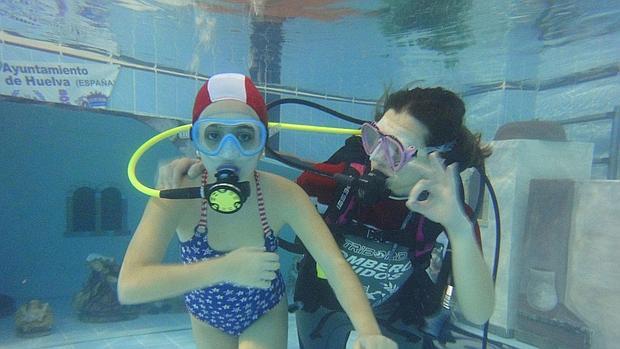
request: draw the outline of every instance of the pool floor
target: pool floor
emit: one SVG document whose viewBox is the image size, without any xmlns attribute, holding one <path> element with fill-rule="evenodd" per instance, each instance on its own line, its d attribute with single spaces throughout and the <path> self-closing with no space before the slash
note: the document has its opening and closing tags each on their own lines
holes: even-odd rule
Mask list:
<svg viewBox="0 0 620 349">
<path fill-rule="evenodd" d="M 176 313 L 142 314 L 134 320 L 106 323 L 87 323 L 79 321 L 71 309 L 70 300 L 48 300 L 54 311 L 54 326 L 50 335 L 27 339 L 16 336 L 13 316 L 0 319 L 0 348 L 7 349 L 35 349 L 44 348 L 67 349 L 89 349 L 118 348 L 122 349 L 169 348 L 195 349 L 192 336 L 189 319 L 187 313 Z M 449 343 L 445 346 L 437 346 L 446 349 L 480 348 L 480 341 L 462 336 L 456 336 L 456 343 Z M 508 348 L 529 349 L 534 347 L 509 339 L 491 336 L 495 341 L 500 341 L 507 345 L 488 345 L 489 348 Z M 288 349 L 300 349 L 297 341 L 294 315 L 289 314 L 289 328 Z M 346 348 L 352 348 L 351 339 Z M 354 332 L 350 339 L 355 338 Z"/>
</svg>

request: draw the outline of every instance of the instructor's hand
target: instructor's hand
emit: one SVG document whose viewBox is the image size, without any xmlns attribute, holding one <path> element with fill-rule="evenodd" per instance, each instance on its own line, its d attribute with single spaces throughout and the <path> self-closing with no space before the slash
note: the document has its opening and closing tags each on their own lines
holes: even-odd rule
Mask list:
<svg viewBox="0 0 620 349">
<path fill-rule="evenodd" d="M 408 200 L 406 205 L 410 210 L 421 214 L 433 221 L 441 224 L 445 227 L 450 227 L 467 220 L 463 206 L 460 197 L 460 178 L 458 170 L 458 163 L 453 163 L 448 166 L 444 166 L 444 161 L 436 152 L 429 155 L 430 164 L 422 164 L 412 163 L 411 166 L 418 173 L 422 175 L 422 179 L 417 182 L 410 191 Z M 429 193 L 424 199 L 420 200 L 421 194 L 424 192 Z"/>
</svg>

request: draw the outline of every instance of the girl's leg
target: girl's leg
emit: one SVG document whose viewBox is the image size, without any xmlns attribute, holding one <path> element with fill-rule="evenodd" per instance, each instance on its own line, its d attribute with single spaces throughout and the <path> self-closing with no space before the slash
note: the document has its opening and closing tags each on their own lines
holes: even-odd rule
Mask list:
<svg viewBox="0 0 620 349">
<path fill-rule="evenodd" d="M 288 319 L 287 307 L 288 307 L 286 295 L 284 296 L 278 305 L 262 316 L 253 324 L 243 332 L 239 338 L 239 349 L 286 349 L 287 345 Z"/>
<path fill-rule="evenodd" d="M 230 335 L 203 322 L 190 315 L 192 326 L 193 337 L 194 337 L 197 349 L 236 349 L 238 346 L 238 338 Z"/>
</svg>

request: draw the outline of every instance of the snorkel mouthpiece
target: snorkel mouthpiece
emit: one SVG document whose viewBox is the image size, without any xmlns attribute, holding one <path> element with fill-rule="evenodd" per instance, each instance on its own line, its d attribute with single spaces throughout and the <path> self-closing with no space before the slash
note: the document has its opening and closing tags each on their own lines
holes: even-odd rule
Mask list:
<svg viewBox="0 0 620 349">
<path fill-rule="evenodd" d="M 249 182 L 239 182 L 238 169 L 231 165 L 222 165 L 217 170 L 215 175 L 216 179 L 215 183 L 207 185 L 204 189 L 205 197 L 211 208 L 217 212 L 227 214 L 231 214 L 238 211 L 246 200 L 250 193 L 250 186 Z"/>
</svg>

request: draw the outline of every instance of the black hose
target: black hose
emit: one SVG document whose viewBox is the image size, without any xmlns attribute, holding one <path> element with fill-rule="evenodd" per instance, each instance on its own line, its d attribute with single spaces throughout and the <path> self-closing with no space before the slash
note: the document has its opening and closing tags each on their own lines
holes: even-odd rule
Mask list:
<svg viewBox="0 0 620 349">
<path fill-rule="evenodd" d="M 473 216 L 475 217 L 479 217 L 483 202 L 485 185 L 486 185 L 484 177 L 482 174 L 485 173 L 485 169 L 484 164 L 483 165 L 479 167 L 475 167 L 476 171 L 478 172 L 479 180 L 478 189 L 479 189 L 477 198 L 476 199 L 476 205 L 474 209 L 474 213 Z"/>
<path fill-rule="evenodd" d="M 327 113 L 332 115 L 340 119 L 356 124 L 361 125 L 369 121 L 363 120 L 352 117 L 339 112 L 319 104 L 307 100 L 295 98 L 284 98 L 277 100 L 273 101 L 267 104 L 267 110 L 279 105 L 284 104 L 299 104 L 309 106 Z"/>
<path fill-rule="evenodd" d="M 501 228 L 499 211 L 499 207 L 496 196 L 495 192 L 485 172 L 481 171 L 480 173 L 489 191 L 491 198 L 494 211 L 496 234 L 496 241 L 494 253 L 494 257 L 492 271 L 492 278 L 494 285 L 495 283 L 498 269 L 501 240 Z M 484 325 L 482 343 L 482 349 L 486 349 L 487 347 L 489 326 L 490 321 L 487 321 Z"/>
<path fill-rule="evenodd" d="M 298 169 L 310 172 L 333 179 L 340 183 L 344 183 L 353 181 L 353 178 L 349 178 L 350 176 L 329 173 L 319 170 L 314 167 L 314 163 L 289 155 L 284 155 L 277 151 L 266 145 L 265 150 L 266 156 L 270 157 L 285 164 Z M 314 102 L 302 99 L 294 98 L 284 98 L 270 102 L 266 105 L 267 111 L 282 104 L 298 104 L 317 109 L 343 120 L 360 125 L 368 121 L 354 118 Z"/>
<path fill-rule="evenodd" d="M 465 330 L 452 324 L 450 326 L 450 330 L 466 337 L 485 340 L 484 336 L 482 338 L 478 335 Z M 513 349 L 517 349 L 516 347 L 494 340 L 488 340 L 488 342 L 492 345 L 497 348 Z"/>
<path fill-rule="evenodd" d="M 330 173 L 324 172 L 317 169 L 313 167 L 313 163 L 306 161 L 290 155 L 284 155 L 274 150 L 267 145 L 265 147 L 265 155 L 292 167 L 296 168 L 301 170 L 308 171 L 324 176 L 333 177 Z"/>
</svg>

